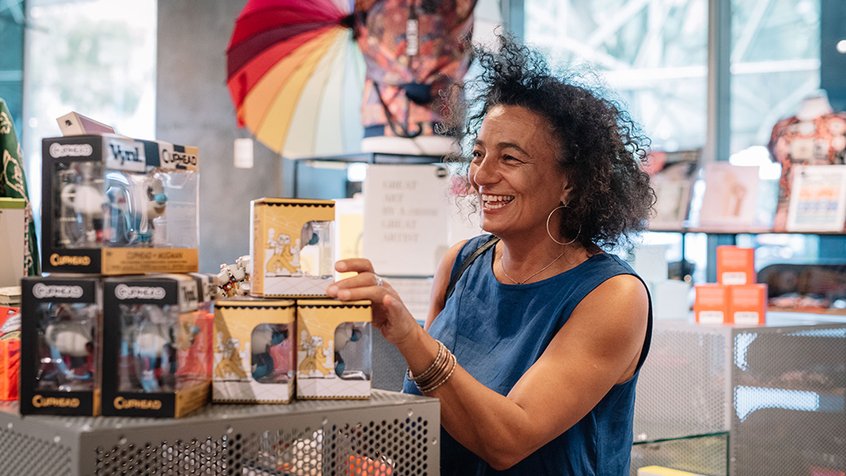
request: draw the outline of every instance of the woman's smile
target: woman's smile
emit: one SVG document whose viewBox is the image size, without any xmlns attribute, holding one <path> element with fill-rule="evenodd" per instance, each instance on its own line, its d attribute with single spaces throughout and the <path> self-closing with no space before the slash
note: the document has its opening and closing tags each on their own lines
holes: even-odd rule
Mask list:
<svg viewBox="0 0 846 476">
<path fill-rule="evenodd" d="M 513 201 L 515 197 L 512 195 L 503 195 L 485 194 L 481 194 L 481 200 L 485 211 L 497 210 L 505 207 Z"/>
</svg>

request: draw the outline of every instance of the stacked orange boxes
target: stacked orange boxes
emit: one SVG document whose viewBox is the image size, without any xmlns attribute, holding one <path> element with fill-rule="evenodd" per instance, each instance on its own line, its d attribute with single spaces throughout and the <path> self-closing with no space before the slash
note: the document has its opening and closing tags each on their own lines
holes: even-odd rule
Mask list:
<svg viewBox="0 0 846 476">
<path fill-rule="evenodd" d="M 696 322 L 702 324 L 762 325 L 766 321 L 767 285 L 757 283 L 754 268 L 754 249 L 731 246 L 719 246 L 717 250 L 717 283 L 696 285 L 696 295 L 694 310 Z"/>
</svg>

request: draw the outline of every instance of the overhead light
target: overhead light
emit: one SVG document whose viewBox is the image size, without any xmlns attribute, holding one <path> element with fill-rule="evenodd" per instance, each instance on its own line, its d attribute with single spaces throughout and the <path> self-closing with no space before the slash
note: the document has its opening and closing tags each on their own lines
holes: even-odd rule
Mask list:
<svg viewBox="0 0 846 476">
<path fill-rule="evenodd" d="M 838 42 L 836 46 L 836 50 L 840 53 L 842 54 L 846 54 L 846 39 L 843 39 Z"/>
</svg>

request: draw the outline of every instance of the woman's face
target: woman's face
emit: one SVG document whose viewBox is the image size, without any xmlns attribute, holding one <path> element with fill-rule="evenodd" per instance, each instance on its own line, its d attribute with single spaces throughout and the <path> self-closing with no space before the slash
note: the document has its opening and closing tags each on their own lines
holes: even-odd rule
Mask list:
<svg viewBox="0 0 846 476">
<path fill-rule="evenodd" d="M 491 108 L 484 119 L 475 144 L 469 172 L 470 182 L 479 195 L 482 214 L 482 229 L 501 237 L 523 236 L 527 233 L 546 233 L 546 220 L 549 213 L 562 201 L 566 201 L 566 179 L 555 159 L 560 148 L 552 135 L 549 125 L 542 116 L 530 110 L 519 106 L 498 105 Z M 549 229 L 557 230 L 561 214 L 554 214 Z"/>
</svg>

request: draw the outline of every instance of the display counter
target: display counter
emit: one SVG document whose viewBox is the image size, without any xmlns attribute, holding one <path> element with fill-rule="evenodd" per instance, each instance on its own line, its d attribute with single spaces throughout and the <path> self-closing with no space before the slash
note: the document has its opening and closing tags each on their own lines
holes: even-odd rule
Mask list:
<svg viewBox="0 0 846 476">
<path fill-rule="evenodd" d="M 439 403 L 436 399 L 375 390 L 370 400 L 297 401 L 289 405 L 211 405 L 183 419 L 19 416 L 16 403 L 0 406 L 0 460 L 3 466 L 2 474 L 40 474 L 85 475 L 135 474 L 269 475 L 294 474 L 298 475 L 349 474 L 372 475 L 439 475 Z"/>
<path fill-rule="evenodd" d="M 656 321 L 651 351 L 639 377 L 634 426 L 635 440 L 677 439 L 697 435 L 729 432 L 730 475 L 756 475 L 843 474 L 846 469 L 846 407 L 843 402 L 846 391 L 846 321 L 841 317 L 791 313 L 769 313 L 764 326 L 705 326 L 686 321 Z"/>
</svg>

